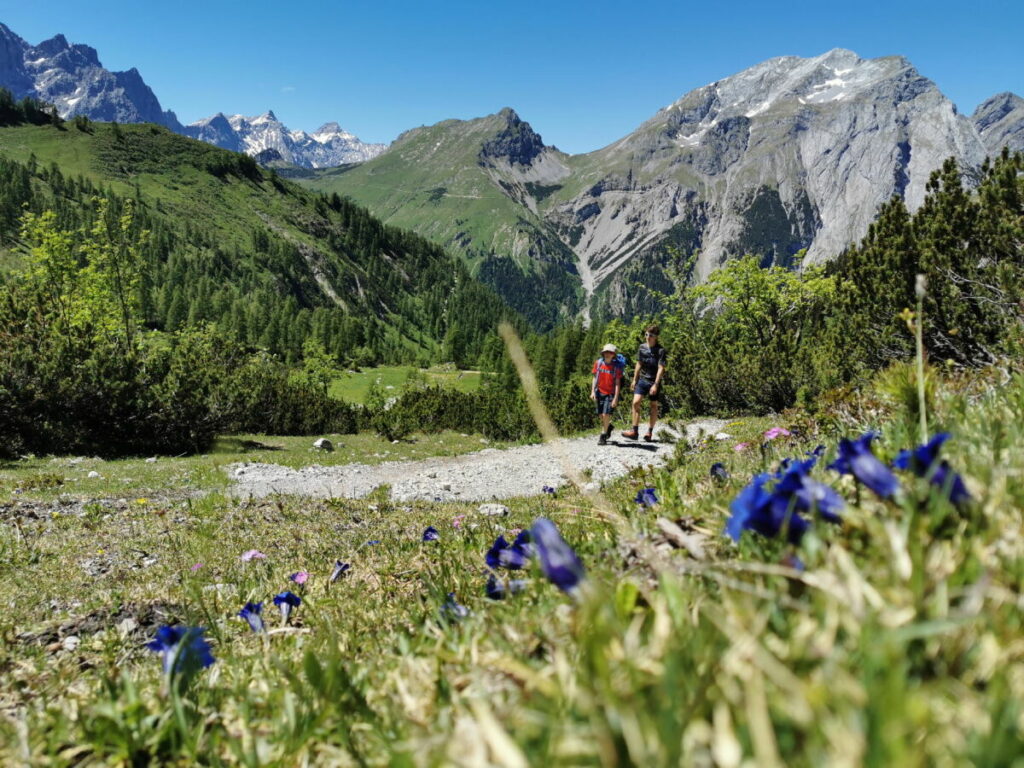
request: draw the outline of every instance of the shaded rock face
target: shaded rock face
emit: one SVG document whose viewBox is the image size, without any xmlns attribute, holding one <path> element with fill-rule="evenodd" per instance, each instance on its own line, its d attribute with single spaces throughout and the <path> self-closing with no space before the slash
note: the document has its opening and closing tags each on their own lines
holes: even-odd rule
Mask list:
<svg viewBox="0 0 1024 768">
<path fill-rule="evenodd" d="M 124 72 L 112 72 L 103 68 L 96 50 L 86 45 L 72 44 L 61 34 L 32 47 L 5 26 L 0 25 L 0 85 L 11 90 L 16 98 L 31 96 L 54 105 L 61 116 L 67 118 L 82 114 L 96 120 L 128 123 L 153 122 L 180 132 L 181 126 L 173 112 L 163 110 L 156 96 L 134 68 Z"/>
<path fill-rule="evenodd" d="M 502 158 L 511 163 L 528 167 L 546 148 L 540 135 L 535 132 L 528 123 L 522 121 L 513 110 L 507 108 L 498 115 L 506 120 L 506 128 L 482 145 L 481 158 Z"/>
<path fill-rule="evenodd" d="M 1006 147 L 1013 151 L 1024 151 L 1024 98 L 1012 93 L 1004 92 L 987 100 L 978 107 L 970 119 L 979 132 L 990 154 L 997 155 Z"/>
</svg>

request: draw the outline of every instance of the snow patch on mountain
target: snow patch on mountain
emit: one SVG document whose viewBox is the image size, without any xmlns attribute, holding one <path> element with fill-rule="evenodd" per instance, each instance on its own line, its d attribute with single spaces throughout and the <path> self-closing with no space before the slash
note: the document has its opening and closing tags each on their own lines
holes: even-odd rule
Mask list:
<svg viewBox="0 0 1024 768">
<path fill-rule="evenodd" d="M 335 122 L 327 122 L 311 134 L 301 130 L 289 130 L 271 110 L 252 118 L 238 114 L 226 116 L 221 113 L 191 124 L 184 129 L 185 134 L 225 148 L 255 156 L 269 149 L 275 150 L 285 162 L 309 168 L 322 168 L 369 160 L 383 152 L 387 145 L 363 142 Z"/>
</svg>

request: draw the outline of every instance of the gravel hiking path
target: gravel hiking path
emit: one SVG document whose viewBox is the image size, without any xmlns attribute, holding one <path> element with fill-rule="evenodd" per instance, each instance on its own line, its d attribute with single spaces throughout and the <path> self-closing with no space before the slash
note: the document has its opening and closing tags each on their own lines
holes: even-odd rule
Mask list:
<svg viewBox="0 0 1024 768">
<path fill-rule="evenodd" d="M 262 497 L 273 494 L 296 495 L 320 498 L 362 498 L 381 485 L 390 485 L 392 500 L 482 501 L 540 494 L 543 486 L 560 487 L 568 482 L 555 451 L 545 443 L 504 449 L 487 449 L 465 455 L 372 465 L 356 464 L 328 467 L 313 465 L 298 470 L 272 464 L 248 463 L 233 464 L 226 468 L 234 483 L 229 492 L 238 497 Z M 662 465 L 674 451 L 674 439 L 680 435 L 667 427 L 658 425 L 653 443 L 624 439 L 616 429 L 607 446 L 598 446 L 597 435 L 558 441 L 579 470 L 590 473 L 591 482 L 600 484 L 625 474 L 634 467 Z M 717 435 L 725 424 L 724 420 L 707 419 L 690 422 L 685 429 L 687 439 L 693 441 L 702 433 Z"/>
</svg>

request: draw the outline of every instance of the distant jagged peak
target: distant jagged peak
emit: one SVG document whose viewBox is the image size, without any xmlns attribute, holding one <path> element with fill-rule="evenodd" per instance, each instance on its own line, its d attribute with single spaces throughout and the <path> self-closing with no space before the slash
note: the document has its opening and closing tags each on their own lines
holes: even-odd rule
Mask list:
<svg viewBox="0 0 1024 768">
<path fill-rule="evenodd" d="M 51 59 L 65 67 L 80 69 L 91 67 L 102 68 L 97 50 L 85 44 L 71 44 L 63 34 L 59 34 L 34 46 L 29 47 L 26 53 L 29 61 L 25 63 L 31 65 L 35 61 L 49 66 Z M 39 62 L 40 58 L 45 61 Z"/>
<path fill-rule="evenodd" d="M 29 44 L 6 25 L 0 22 L 0 38 L 17 44 L 24 49 L 30 47 Z"/>
<path fill-rule="evenodd" d="M 986 100 L 978 106 L 973 114 L 972 119 L 979 128 L 983 129 L 992 123 L 1001 119 L 1016 109 L 1024 109 L 1024 98 L 1014 93 L 1007 91 L 996 94 Z"/>
</svg>

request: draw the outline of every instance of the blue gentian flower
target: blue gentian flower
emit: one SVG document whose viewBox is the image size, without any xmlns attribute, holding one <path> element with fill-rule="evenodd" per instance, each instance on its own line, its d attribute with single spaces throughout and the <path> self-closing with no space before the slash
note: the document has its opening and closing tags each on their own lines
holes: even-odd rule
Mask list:
<svg viewBox="0 0 1024 768">
<path fill-rule="evenodd" d="M 816 457 L 805 460 L 786 460 L 777 474 L 762 473 L 756 476 L 741 491 L 730 505 L 731 516 L 726 524 L 726 534 L 738 542 L 744 530 L 751 530 L 770 538 L 776 537 L 784 528 L 787 532 L 787 540 L 798 545 L 810 524 L 798 513 L 815 511 L 825 520 L 836 523 L 841 522 L 839 515 L 844 503 L 841 497 L 834 489 L 809 477 L 808 473 L 815 463 Z M 773 479 L 777 481 L 770 491 L 767 486 Z"/>
<path fill-rule="evenodd" d="M 898 480 L 888 467 L 872 454 L 870 444 L 876 435 L 870 431 L 853 441 L 844 438 L 840 441 L 838 457 L 828 468 L 843 474 L 850 474 L 883 499 L 892 498 L 900 488 Z"/>
<path fill-rule="evenodd" d="M 165 625 L 158 628 L 155 639 L 146 645 L 148 649 L 161 654 L 164 673 L 170 676 L 179 676 L 186 680 L 200 669 L 210 666 L 215 661 L 208 643 L 203 636 L 205 628 L 199 627 L 169 626 Z"/>
<path fill-rule="evenodd" d="M 730 479 L 730 474 L 722 462 L 715 462 L 710 469 L 710 475 L 716 482 L 723 483 Z"/>
<path fill-rule="evenodd" d="M 744 530 L 751 530 L 769 538 L 775 538 L 786 525 L 788 539 L 794 543 L 799 543 L 809 524 L 795 510 L 790 510 L 785 496 L 779 497 L 765 488 L 773 476 L 767 473 L 756 475 L 740 492 L 730 505 L 731 515 L 726 524 L 726 532 L 729 537 L 738 542 Z M 781 497 L 785 504 L 777 503 Z"/>
<path fill-rule="evenodd" d="M 265 625 L 261 615 L 263 606 L 262 602 L 256 603 L 248 602 L 238 614 L 242 618 L 246 620 L 254 633 L 260 633 L 265 631 Z"/>
<path fill-rule="evenodd" d="M 329 583 L 332 584 L 336 582 L 339 578 L 347 573 L 351 568 L 350 564 L 337 560 L 336 561 L 332 573 L 329 579 Z"/>
<path fill-rule="evenodd" d="M 556 493 L 556 488 L 545 485 L 542 488 L 542 493 L 553 495 L 557 494 Z"/>
<path fill-rule="evenodd" d="M 645 488 L 639 491 L 634 499 L 635 503 L 639 504 L 646 507 L 650 507 L 658 503 L 658 499 L 655 492 L 655 488 Z"/>
<path fill-rule="evenodd" d="M 810 459 L 805 461 L 794 461 L 782 475 L 773 490 L 773 505 L 777 510 L 777 514 L 784 515 L 792 505 L 795 510 L 808 512 L 815 511 L 828 522 L 839 523 L 841 519 L 838 514 L 844 506 L 843 498 L 831 487 L 809 477 L 808 473 L 815 463 L 817 459 Z"/>
<path fill-rule="evenodd" d="M 919 477 L 927 478 L 930 483 L 944 489 L 948 494 L 951 502 L 958 505 L 968 502 L 972 498 L 959 474 L 953 471 L 945 459 L 940 460 L 938 456 L 941 445 L 952 437 L 950 433 L 938 433 L 927 443 L 918 447 L 912 451 L 904 450 L 899 453 L 893 463 L 896 468 L 911 471 Z"/>
<path fill-rule="evenodd" d="M 532 537 L 537 546 L 541 567 L 546 577 L 559 588 L 572 595 L 585 578 L 585 569 L 574 551 L 564 540 L 553 522 L 545 518 L 538 518 L 534 523 L 531 532 Z"/>
<path fill-rule="evenodd" d="M 365 543 L 365 546 L 374 546 L 380 543 L 380 540 L 370 540 Z"/>
<path fill-rule="evenodd" d="M 512 544 L 508 543 L 503 535 L 499 536 L 485 556 L 486 563 L 491 569 L 506 568 L 512 570 L 517 570 L 525 567 L 529 559 L 533 557 L 535 552 L 534 546 L 530 542 L 530 532 L 525 530 L 520 533 Z"/>
<path fill-rule="evenodd" d="M 292 609 L 299 606 L 302 602 L 302 598 L 289 591 L 285 591 L 275 596 L 273 599 L 274 604 L 278 606 L 282 616 L 283 622 L 287 624 Z"/>
<path fill-rule="evenodd" d="M 438 541 L 440 538 L 438 530 L 434 526 L 430 526 L 424 530 L 422 537 L 422 542 L 429 542 Z"/>
<path fill-rule="evenodd" d="M 485 593 L 487 597 L 493 600 L 503 600 L 507 594 L 515 595 L 525 590 L 528 582 L 523 579 L 512 579 L 507 582 L 497 579 L 492 572 L 485 587 Z"/>
<path fill-rule="evenodd" d="M 441 605 L 440 612 L 443 618 L 452 621 L 458 621 L 470 616 L 470 610 L 456 601 L 455 592 L 449 592 L 445 603 Z"/>
</svg>

